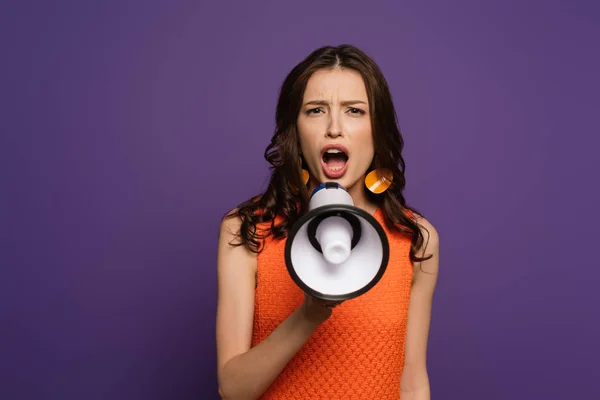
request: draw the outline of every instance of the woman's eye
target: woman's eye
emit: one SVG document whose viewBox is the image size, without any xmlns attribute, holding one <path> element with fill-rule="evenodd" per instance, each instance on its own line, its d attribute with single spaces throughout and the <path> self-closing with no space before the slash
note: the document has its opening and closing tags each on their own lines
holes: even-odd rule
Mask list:
<svg viewBox="0 0 600 400">
<path fill-rule="evenodd" d="M 307 114 L 316 114 L 322 111 L 320 108 L 316 108 L 312 109 L 306 111 Z"/>
<path fill-rule="evenodd" d="M 363 110 L 356 108 L 350 108 L 349 111 L 354 114 L 364 114 L 365 112 Z"/>
</svg>

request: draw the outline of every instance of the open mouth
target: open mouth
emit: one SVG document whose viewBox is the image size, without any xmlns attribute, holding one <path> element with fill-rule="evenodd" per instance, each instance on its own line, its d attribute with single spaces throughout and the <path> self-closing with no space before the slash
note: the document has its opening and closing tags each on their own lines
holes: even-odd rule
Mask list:
<svg viewBox="0 0 600 400">
<path fill-rule="evenodd" d="M 348 157 L 347 152 L 344 147 L 338 146 L 330 146 L 325 149 L 322 155 L 322 163 L 323 169 L 327 177 L 331 179 L 335 179 L 341 177 L 344 173 L 346 169 L 347 165 Z"/>
</svg>

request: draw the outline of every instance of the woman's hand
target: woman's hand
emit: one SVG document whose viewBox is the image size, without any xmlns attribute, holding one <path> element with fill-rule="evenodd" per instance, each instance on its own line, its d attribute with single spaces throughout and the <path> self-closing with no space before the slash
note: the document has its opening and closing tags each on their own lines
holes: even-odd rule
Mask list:
<svg viewBox="0 0 600 400">
<path fill-rule="evenodd" d="M 337 301 L 339 302 L 332 301 L 322 300 L 305 293 L 304 296 L 304 301 L 301 307 L 302 315 L 309 321 L 318 325 L 319 325 L 328 319 L 332 313 L 333 308 L 342 303 L 344 301 Z"/>
</svg>

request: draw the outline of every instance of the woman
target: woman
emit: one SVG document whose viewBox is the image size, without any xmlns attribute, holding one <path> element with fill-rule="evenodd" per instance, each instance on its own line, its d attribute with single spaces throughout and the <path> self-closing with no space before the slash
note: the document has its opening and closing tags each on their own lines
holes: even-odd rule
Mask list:
<svg viewBox="0 0 600 400">
<path fill-rule="evenodd" d="M 403 144 L 388 86 L 378 66 L 362 51 L 350 45 L 324 47 L 315 51 L 293 69 L 283 83 L 276 111 L 276 131 L 264 155 L 272 167 L 270 182 L 265 192 L 243 203 L 224 218 L 220 230 L 218 253 L 217 353 L 219 392 L 223 399 L 381 399 L 424 400 L 430 398 L 426 353 L 432 301 L 438 270 L 438 235 L 432 224 L 407 205 L 402 193 L 405 186 Z M 284 262 L 285 238 L 293 223 L 307 211 L 308 199 L 313 189 L 325 181 L 335 181 L 348 190 L 356 206 L 372 214 L 384 227 L 390 243 L 390 259 L 384 277 L 365 294 L 340 304 L 319 300 L 302 292 L 289 277 Z M 340 145 L 335 153 L 323 151 L 330 145 Z"/>
</svg>

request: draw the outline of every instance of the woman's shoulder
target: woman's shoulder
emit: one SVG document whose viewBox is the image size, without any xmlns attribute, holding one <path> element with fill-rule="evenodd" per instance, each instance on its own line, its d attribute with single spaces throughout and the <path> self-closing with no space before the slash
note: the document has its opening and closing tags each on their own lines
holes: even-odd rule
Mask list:
<svg viewBox="0 0 600 400">
<path fill-rule="evenodd" d="M 239 209 L 240 208 L 236 207 L 223 215 L 220 222 L 219 231 L 219 239 L 222 241 L 227 240 L 225 241 L 229 242 L 234 239 L 239 235 L 242 223 L 242 219 L 238 213 Z"/>
<path fill-rule="evenodd" d="M 415 211 L 409 210 L 412 219 L 418 226 L 423 236 L 423 241 L 421 247 L 418 252 L 422 253 L 426 252 L 428 253 L 432 251 L 437 252 L 439 248 L 439 235 L 438 231 L 435 226 L 430 220 L 419 213 Z"/>
<path fill-rule="evenodd" d="M 238 224 L 242 224 L 241 223 L 244 217 L 257 215 L 261 215 L 264 211 L 261 210 L 260 204 L 261 195 L 256 195 L 242 202 L 232 209 L 223 214 L 221 220 L 221 225 L 225 225 L 229 226 Z"/>
<path fill-rule="evenodd" d="M 232 244 L 236 243 L 235 247 L 242 245 L 254 251 L 264 246 L 263 240 L 269 236 L 277 219 L 270 218 L 271 210 L 261 202 L 261 196 L 258 195 L 250 198 L 227 212 L 221 217 L 219 236 L 220 241 L 225 241 Z"/>
<path fill-rule="evenodd" d="M 436 228 L 430 220 L 417 211 L 407 207 L 403 207 L 401 211 L 403 217 L 408 220 L 413 224 L 417 226 L 423 235 L 424 242 L 434 243 L 437 244 L 439 236 Z M 397 222 L 393 225 L 402 233 L 412 233 L 413 229 L 405 222 Z M 398 221 L 401 218 L 395 217 L 394 220 Z"/>
</svg>

